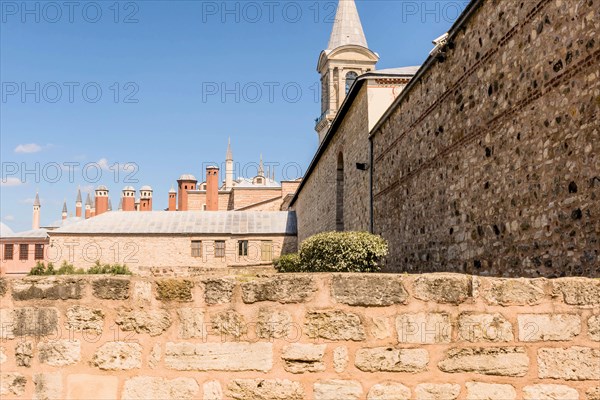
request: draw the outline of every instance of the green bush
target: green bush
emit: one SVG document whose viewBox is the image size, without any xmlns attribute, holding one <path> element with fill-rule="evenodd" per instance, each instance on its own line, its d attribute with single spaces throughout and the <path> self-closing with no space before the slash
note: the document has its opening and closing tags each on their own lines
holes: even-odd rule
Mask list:
<svg viewBox="0 0 600 400">
<path fill-rule="evenodd" d="M 283 255 L 274 261 L 274 265 L 275 269 L 279 272 L 300 272 L 301 268 L 300 257 L 296 252 L 291 254 L 287 254 Z"/>
<path fill-rule="evenodd" d="M 101 265 L 99 261 L 86 272 L 83 268 L 75 268 L 73 265 L 63 261 L 60 268 L 55 269 L 53 262 L 49 262 L 47 266 L 42 262 L 37 262 L 35 267 L 33 267 L 29 273 L 29 275 L 43 276 L 58 275 L 80 275 L 84 274 L 97 275 L 101 274 L 124 275 L 130 275 L 132 274 L 126 265 L 122 265 L 118 264 L 110 265 L 109 264 Z"/>
<path fill-rule="evenodd" d="M 301 244 L 299 253 L 300 261 L 300 270 L 308 272 L 378 272 L 381 268 L 380 261 L 388 254 L 388 246 L 386 240 L 379 236 L 365 232 L 328 232 L 315 235 L 307 239 Z"/>
<path fill-rule="evenodd" d="M 113 265 L 107 264 L 102 265 L 99 261 L 96 261 L 95 265 L 88 269 L 87 274 L 94 275 L 110 274 L 113 275 L 130 275 L 132 274 L 126 265 L 114 264 Z"/>
</svg>

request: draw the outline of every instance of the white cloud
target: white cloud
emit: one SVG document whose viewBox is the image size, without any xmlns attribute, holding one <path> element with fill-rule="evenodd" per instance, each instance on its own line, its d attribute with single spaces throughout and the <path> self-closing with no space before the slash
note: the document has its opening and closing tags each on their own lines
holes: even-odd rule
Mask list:
<svg viewBox="0 0 600 400">
<path fill-rule="evenodd" d="M 31 143 L 29 144 L 20 144 L 15 148 L 14 152 L 17 153 L 27 153 L 25 154 L 41 152 L 42 148 L 41 146 L 35 143 Z"/>
<path fill-rule="evenodd" d="M 101 158 L 97 163 L 98 166 L 103 170 L 108 170 L 109 168 L 109 163 L 107 159 L 105 158 Z"/>
<path fill-rule="evenodd" d="M 16 218 L 12 215 L 7 215 L 2 218 L 6 221 L 14 221 L 15 219 Z"/>
<path fill-rule="evenodd" d="M 0 180 L 0 186 L 4 187 L 19 186 L 23 184 L 23 183 L 19 178 L 13 177 L 7 177 Z"/>
</svg>

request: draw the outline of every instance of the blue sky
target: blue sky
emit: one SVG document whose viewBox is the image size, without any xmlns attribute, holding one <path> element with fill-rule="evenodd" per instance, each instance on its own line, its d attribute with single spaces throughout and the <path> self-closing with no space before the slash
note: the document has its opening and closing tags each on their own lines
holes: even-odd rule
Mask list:
<svg viewBox="0 0 600 400">
<path fill-rule="evenodd" d="M 321 111 L 315 92 L 320 78 L 315 70 L 319 53 L 327 45 L 337 1 L 122 1 L 73 2 L 72 7 L 60 2 L 15 2 L 2 0 L 0 30 L 0 135 L 2 175 L 0 218 L 16 231 L 31 227 L 31 204 L 37 189 L 42 200 L 42 225 L 59 219 L 64 198 L 72 213 L 78 185 L 87 191 L 100 184 L 108 185 L 115 209 L 123 186 L 131 184 L 137 188 L 148 183 L 154 188 L 154 209 L 167 206 L 167 192 L 181 173 L 194 173 L 200 180 L 206 163 L 222 163 L 230 136 L 237 168 L 252 176 L 260 155 L 276 169 L 276 179 L 294 178 L 307 167 L 318 145 L 313 121 Z M 357 5 L 370 48 L 381 55 L 378 69 L 421 64 L 432 47 L 431 41 L 446 31 L 468 1 L 358 1 Z"/>
</svg>

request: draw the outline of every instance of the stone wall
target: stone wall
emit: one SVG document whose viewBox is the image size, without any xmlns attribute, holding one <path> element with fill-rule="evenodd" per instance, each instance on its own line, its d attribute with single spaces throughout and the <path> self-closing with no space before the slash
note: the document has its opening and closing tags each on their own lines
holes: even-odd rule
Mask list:
<svg viewBox="0 0 600 400">
<path fill-rule="evenodd" d="M 447 274 L 412 276 L 407 275 L 309 274 L 213 277 L 194 279 L 158 279 L 110 277 L 59 277 L 0 280 L 0 396 L 4 399 L 77 399 L 317 400 L 438 399 L 537 400 L 541 399 L 600 400 L 600 281 L 586 278 L 538 279 L 506 279 Z"/>
<path fill-rule="evenodd" d="M 556 276 L 573 275 L 600 276 L 600 135 L 599 131 L 600 83 L 600 13 L 597 0 L 581 1 L 550 0 L 522 1 L 485 0 L 462 26 L 454 32 L 444 55 L 415 80 L 372 133 L 374 148 L 374 230 L 390 241 L 389 269 L 395 271 L 454 271 L 505 276 Z"/>
</svg>

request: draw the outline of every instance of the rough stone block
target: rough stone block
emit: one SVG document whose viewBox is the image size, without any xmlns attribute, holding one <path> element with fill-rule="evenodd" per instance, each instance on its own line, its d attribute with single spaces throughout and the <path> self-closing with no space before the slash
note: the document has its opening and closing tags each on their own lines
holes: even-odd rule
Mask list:
<svg viewBox="0 0 600 400">
<path fill-rule="evenodd" d="M 124 400 L 148 400 L 152 399 L 169 400 L 189 400 L 194 399 L 199 390 L 199 385 L 194 379 L 181 377 L 170 380 L 158 377 L 141 376 L 128 379 L 125 382 L 121 399 Z"/>
<path fill-rule="evenodd" d="M 596 341 L 600 341 L 600 315 L 593 315 L 595 316 L 591 316 L 588 320 L 588 332 L 591 339 L 591 340 Z"/>
<path fill-rule="evenodd" d="M 63 400 L 64 398 L 63 394 L 62 375 L 61 373 L 41 373 L 33 375 L 33 381 L 35 386 L 33 400 Z"/>
<path fill-rule="evenodd" d="M 525 278 L 515 279 L 491 278 L 485 281 L 489 282 L 490 287 L 482 293 L 484 298 L 490 305 L 515 306 L 535 305 L 540 303 L 545 297 L 545 289 L 548 281 L 545 279 L 529 279 Z"/>
<path fill-rule="evenodd" d="M 474 342 L 510 342 L 514 340 L 512 324 L 508 321 L 500 313 L 490 314 L 468 313 L 460 313 L 458 321 L 458 332 L 459 340 Z"/>
<path fill-rule="evenodd" d="M 310 276 L 304 275 L 289 275 L 279 275 L 267 278 L 262 278 L 242 284 L 242 298 L 245 303 L 252 303 L 264 301 L 272 301 L 282 303 L 302 303 L 307 301 L 312 298 L 313 294 L 317 289 L 314 279 Z"/>
<path fill-rule="evenodd" d="M 192 288 L 194 287 L 194 283 L 190 280 L 168 279 L 156 281 L 157 285 L 157 300 L 165 301 L 189 302 L 193 301 L 192 292 Z"/>
<path fill-rule="evenodd" d="M 19 341 L 15 347 L 15 359 L 17 366 L 22 367 L 31 367 L 31 362 L 33 358 L 33 343 L 29 341 Z"/>
<path fill-rule="evenodd" d="M 31 300 L 57 300 L 80 299 L 84 296 L 85 280 L 73 278 L 65 278 L 49 277 L 37 278 L 28 278 L 14 281 L 12 285 L 12 298 L 18 301 Z"/>
<path fill-rule="evenodd" d="M 600 400 L 600 386 L 596 386 L 598 387 L 590 388 L 586 391 L 587 400 Z"/>
<path fill-rule="evenodd" d="M 515 389 L 512 385 L 504 384 L 495 384 L 475 382 L 468 382 L 465 384 L 467 391 L 467 400 L 517 400 L 517 394 Z"/>
<path fill-rule="evenodd" d="M 0 339 L 5 340 L 14 338 L 14 314 L 13 309 L 4 308 L 0 310 Z"/>
<path fill-rule="evenodd" d="M 457 384 L 440 384 L 425 383 L 421 384 L 418 384 L 415 389 L 416 400 L 456 400 L 459 395 L 461 390 L 461 386 Z"/>
<path fill-rule="evenodd" d="M 1 364 L 5 363 L 8 359 L 8 358 L 5 352 L 5 348 L 4 347 L 0 347 L 0 364 Z"/>
<path fill-rule="evenodd" d="M 362 386 L 359 381 L 345 380 L 328 380 L 324 381 L 320 381 L 315 383 L 313 387 L 314 396 L 314 400 L 357 400 L 361 398 L 363 391 Z"/>
<path fill-rule="evenodd" d="M 234 289 L 236 285 L 232 279 L 226 278 L 213 278 L 211 279 L 207 279 L 203 281 L 205 302 L 207 305 L 226 304 L 231 303 Z"/>
<path fill-rule="evenodd" d="M 219 381 L 208 381 L 203 384 L 203 400 L 223 400 L 223 393 L 221 385 Z"/>
<path fill-rule="evenodd" d="M 259 310 L 256 326 L 256 332 L 258 337 L 262 339 L 276 339 L 287 338 L 290 336 L 291 332 L 294 327 L 291 315 L 288 311 L 282 310 L 278 310 L 271 308 L 264 308 L 264 307 Z"/>
<path fill-rule="evenodd" d="M 177 312 L 179 319 L 179 337 L 183 339 L 198 338 L 204 338 L 207 334 L 204 324 L 204 310 L 197 308 L 179 308 Z"/>
<path fill-rule="evenodd" d="M 95 279 L 92 284 L 94 296 L 101 299 L 112 300 L 125 300 L 129 298 L 130 279 L 108 278 Z"/>
<path fill-rule="evenodd" d="M 333 364 L 335 372 L 340 373 L 344 372 L 348 366 L 349 360 L 349 352 L 347 346 L 339 346 L 334 349 L 333 356 Z"/>
<path fill-rule="evenodd" d="M 80 374 L 68 374 L 66 380 L 66 400 L 80 400 L 84 399 L 89 400 L 110 400 L 118 398 L 119 379 L 117 376 Z"/>
<path fill-rule="evenodd" d="M 384 339 L 392 336 L 390 324 L 390 318 L 386 317 L 378 316 L 372 317 L 372 324 L 370 330 L 372 336 L 377 339 Z"/>
<path fill-rule="evenodd" d="M 337 302 L 354 306 L 387 306 L 395 304 L 406 304 L 409 296 L 402 284 L 401 278 L 393 275 L 373 275 L 361 274 L 359 275 L 337 274 L 332 277 L 331 292 L 332 296 Z"/>
<path fill-rule="evenodd" d="M 21 396 L 24 394 L 27 381 L 26 377 L 19 373 L 8 373 L 2 372 L 0 375 L 0 395 L 5 396 L 9 396 L 13 395 L 17 396 Z"/>
<path fill-rule="evenodd" d="M 445 359 L 440 362 L 438 366 L 443 372 L 456 373 L 474 372 L 479 374 L 501 376 L 523 376 L 527 373 L 529 366 L 529 358 L 526 353 L 524 348 L 518 347 L 500 347 L 498 348 L 462 348 L 452 349 L 447 352 Z"/>
<path fill-rule="evenodd" d="M 304 391 L 302 385 L 298 382 L 291 381 L 286 379 L 235 379 L 228 384 L 228 397 L 235 400 L 304 400 Z"/>
<path fill-rule="evenodd" d="M 387 383 L 377 384 L 372 386 L 367 395 L 367 400 L 411 400 L 411 392 L 409 388 L 399 383 L 391 382 L 385 382 Z"/>
<path fill-rule="evenodd" d="M 38 338 L 50 335 L 55 335 L 58 331 L 58 310 L 55 308 L 33 307 L 27 307 L 23 308 L 17 308 L 13 310 L 12 317 L 13 322 L 12 327 L 12 333 L 16 336 L 20 337 L 25 336 L 37 337 Z"/>
<path fill-rule="evenodd" d="M 132 297 L 133 301 L 139 305 L 149 304 L 152 300 L 152 282 L 146 281 L 133 281 Z"/>
<path fill-rule="evenodd" d="M 6 279 L 4 278 L 0 278 L 0 297 L 2 297 L 7 293 L 8 289 L 8 283 Z"/>
<path fill-rule="evenodd" d="M 134 331 L 137 333 L 146 333 L 152 336 L 158 336 L 168 329 L 171 325 L 171 319 L 169 313 L 165 310 L 160 309 L 151 311 L 124 309 L 121 309 L 118 313 L 115 323 L 119 325 L 121 330 L 126 331 Z"/>
<path fill-rule="evenodd" d="M 472 284 L 472 280 L 471 276 L 454 274 L 442 273 L 444 274 L 427 274 L 416 278 L 413 284 L 413 296 L 419 300 L 428 301 L 433 301 L 438 303 L 461 304 L 473 296 Z"/>
<path fill-rule="evenodd" d="M 539 378 L 545 378 L 571 380 L 600 380 L 600 349 L 596 348 L 574 346 L 569 348 L 544 348 L 538 349 L 537 357 Z"/>
<path fill-rule="evenodd" d="M 539 384 L 535 385 L 525 386 L 523 389 L 523 400 L 579 400 L 579 395 L 578 391 L 565 385 L 547 384 Z"/>
<path fill-rule="evenodd" d="M 149 355 L 148 362 L 150 368 L 157 368 L 157 367 L 161 360 L 162 356 L 162 349 L 161 344 L 157 343 L 152 347 L 152 349 Z"/>
<path fill-rule="evenodd" d="M 596 280 L 585 278 L 561 278 L 553 281 L 553 294 L 562 298 L 564 302 L 571 305 L 592 306 L 596 306 L 600 305 L 600 280 Z"/>
<path fill-rule="evenodd" d="M 41 363 L 57 367 L 60 367 L 75 364 L 81 360 L 81 344 L 79 340 L 59 339 L 61 340 L 55 340 L 44 342 L 38 342 L 38 356 Z"/>
<path fill-rule="evenodd" d="M 141 359 L 142 351 L 142 347 L 139 343 L 117 342 L 107 342 L 99 347 L 95 353 L 91 362 L 91 365 L 103 370 L 129 370 L 139 368 L 141 368 L 142 363 Z"/>
<path fill-rule="evenodd" d="M 65 324 L 65 328 L 70 331 L 92 331 L 101 334 L 103 330 L 104 318 L 104 312 L 100 309 L 95 309 L 84 306 L 76 305 L 67 309 L 66 314 L 67 319 Z"/>
<path fill-rule="evenodd" d="M 166 343 L 165 360 L 166 368 L 183 371 L 268 371 L 272 369 L 273 358 L 273 344 L 261 342 L 255 343 L 236 342 L 195 344 L 189 343 L 170 343 Z"/>
<path fill-rule="evenodd" d="M 359 316 L 353 313 L 335 310 L 329 311 L 308 311 L 306 314 L 306 321 L 305 326 L 309 337 L 314 338 L 321 338 L 331 340 L 343 340 L 362 341 L 366 339 L 365 330 Z"/>
<path fill-rule="evenodd" d="M 517 317 L 519 332 L 519 340 L 524 342 L 545 341 L 567 341 L 578 335 L 581 331 L 581 320 L 579 316 L 574 314 L 522 314 Z"/>
<path fill-rule="evenodd" d="M 211 315 L 211 334 L 219 334 L 223 338 L 232 337 L 238 339 L 247 333 L 247 325 L 243 316 L 234 310 L 228 310 Z"/>
<path fill-rule="evenodd" d="M 294 373 L 316 372 L 325 371 L 325 365 L 323 361 L 326 345 L 305 344 L 295 343 L 284 347 L 281 356 L 284 362 L 284 369 L 289 372 Z"/>
<path fill-rule="evenodd" d="M 413 373 L 425 371 L 429 362 L 429 355 L 427 350 L 415 348 L 409 349 L 401 349 L 386 347 L 378 347 L 376 348 L 365 348 L 357 350 L 355 360 L 355 366 L 362 371 L 367 372 L 406 372 Z"/>
<path fill-rule="evenodd" d="M 452 326 L 449 315 L 445 313 L 427 313 L 408 314 L 402 314 L 396 317 L 396 327 L 398 335 L 398 342 L 403 343 L 431 344 L 434 343 L 449 343 L 451 340 L 452 330 Z"/>
</svg>

